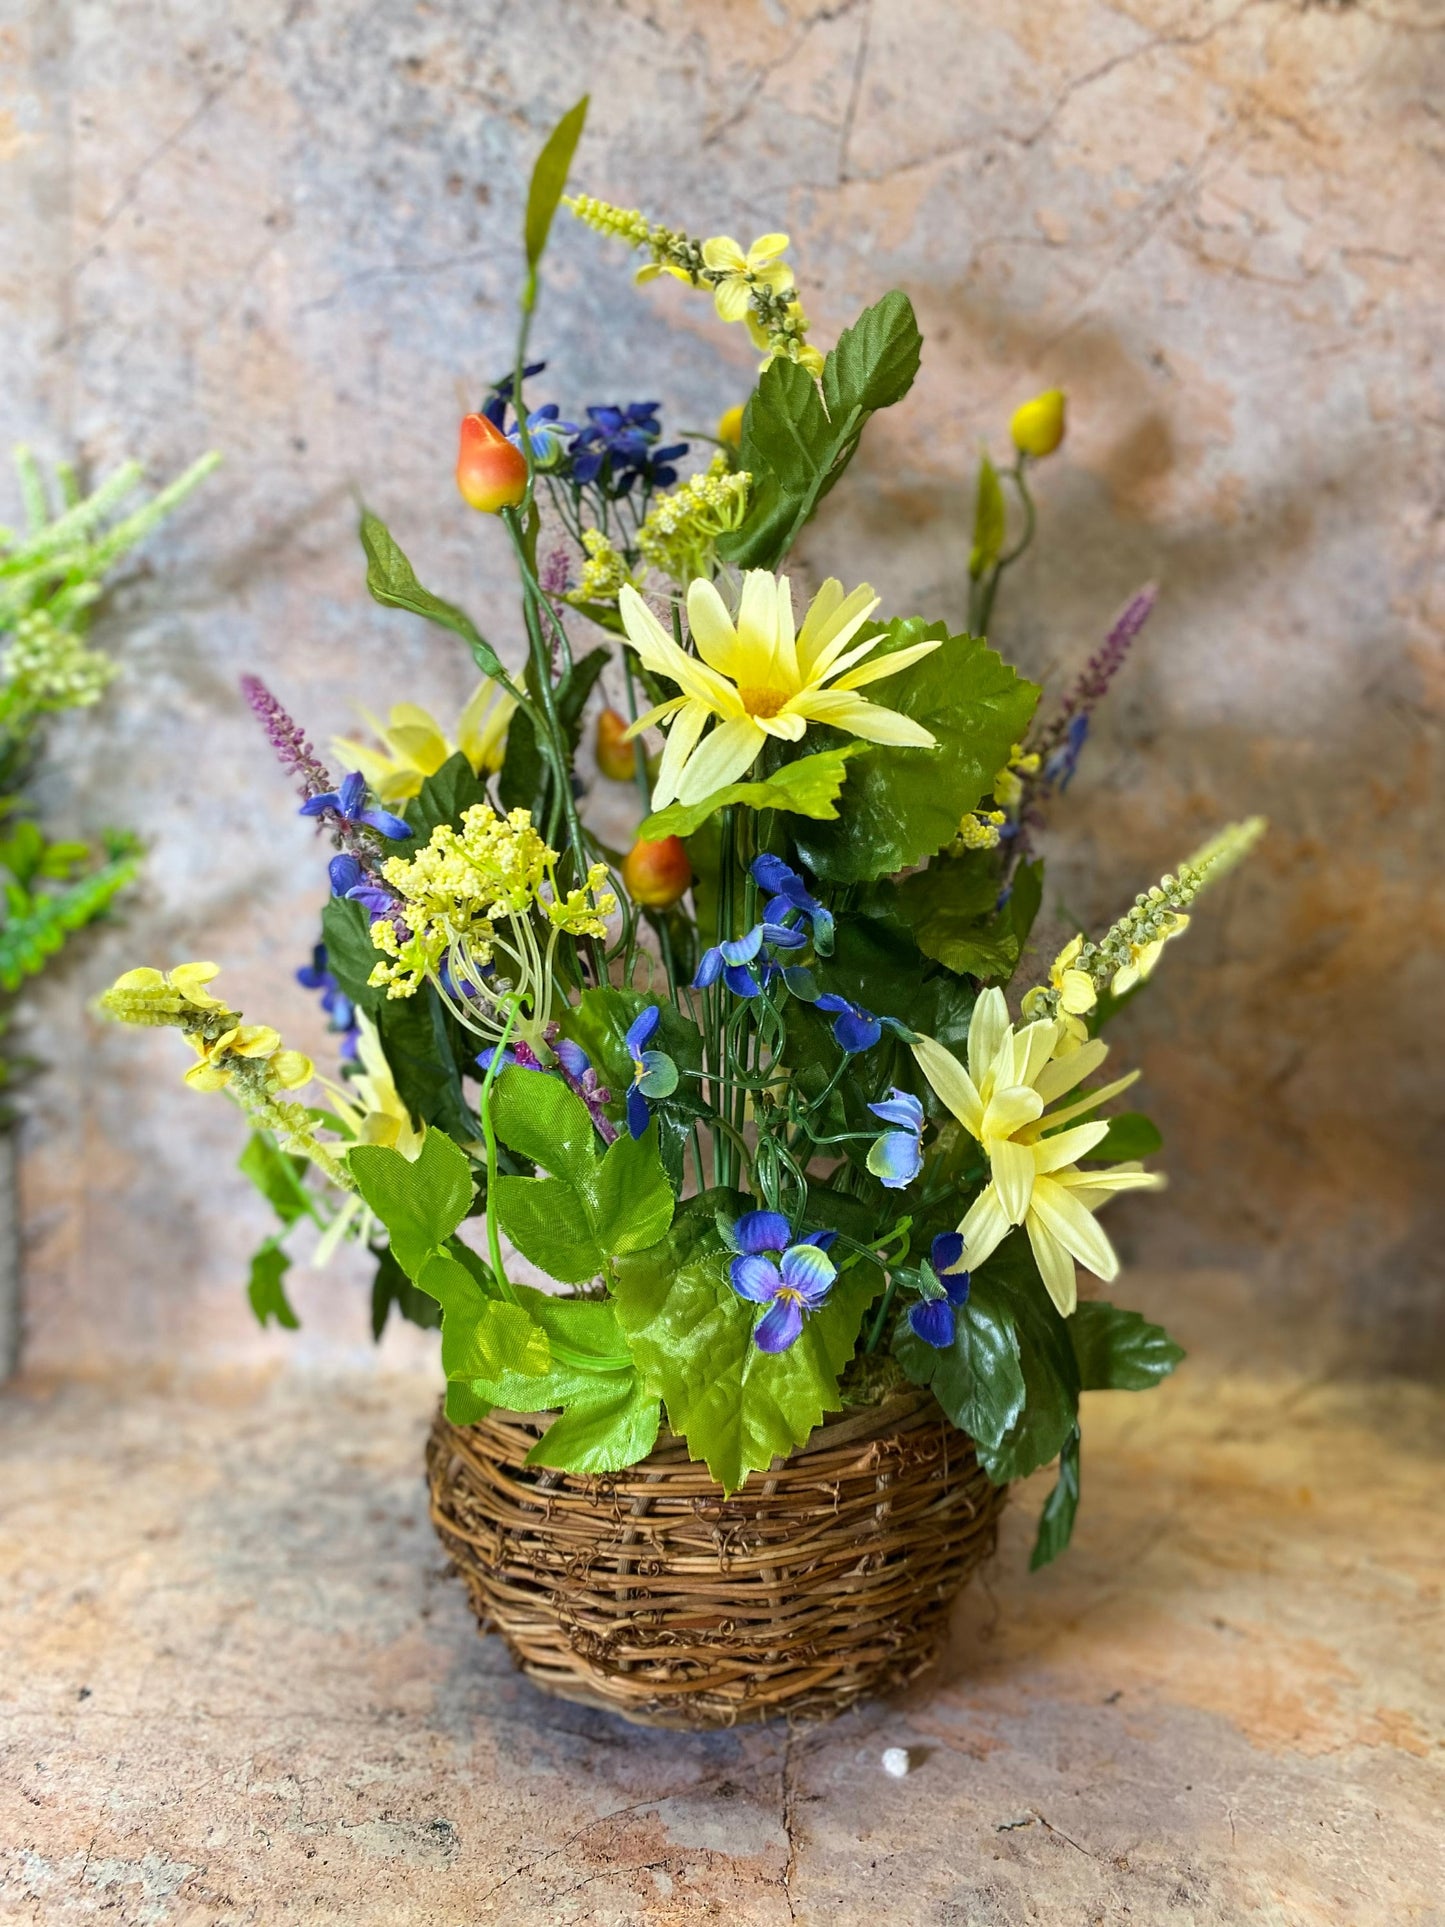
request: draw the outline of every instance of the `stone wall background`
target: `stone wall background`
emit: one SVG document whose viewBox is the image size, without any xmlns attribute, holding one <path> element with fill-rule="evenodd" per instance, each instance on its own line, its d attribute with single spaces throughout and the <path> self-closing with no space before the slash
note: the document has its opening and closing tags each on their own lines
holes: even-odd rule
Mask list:
<svg viewBox="0 0 1445 1927">
<path fill-rule="evenodd" d="M 891 607 L 962 617 L 972 470 L 981 438 L 1002 445 L 1011 406 L 1047 383 L 1070 391 L 1070 439 L 1039 479 L 1044 539 L 1001 599 L 993 640 L 1057 693 L 1140 581 L 1161 582 L 1161 605 L 1098 728 L 1054 839 L 1051 902 L 1096 925 L 1224 818 L 1263 809 L 1275 825 L 1262 855 L 1210 902 L 1117 1038 L 1166 1134 L 1170 1197 L 1118 1206 L 1112 1225 L 1164 1317 L 1215 1314 L 1242 1345 L 1288 1342 L 1325 1361 L 1428 1371 L 1445 1350 L 1440 1261 L 1442 600 L 1445 422 L 1438 316 L 1445 271 L 1445 21 L 1430 0 L 1354 4 L 864 0 L 530 0 L 525 8 L 465 1 L 0 0 L 0 286 L 7 350 L 0 433 L 101 472 L 133 453 L 160 479 L 215 446 L 226 469 L 153 546 L 107 624 L 127 670 L 106 708 L 60 733 L 49 799 L 65 824 L 132 823 L 152 845 L 145 891 L 31 1003 L 32 1041 L 53 1067 L 31 1092 L 25 1163 L 30 1361 L 45 1369 L 273 1360 L 332 1367 L 372 1356 L 356 1270 L 292 1274 L 302 1334 L 258 1333 L 240 1287 L 265 1215 L 232 1167 L 243 1133 L 228 1107 L 183 1091 L 175 1040 L 102 1027 L 85 1004 L 121 967 L 213 956 L 247 1012 L 322 1050 L 313 1003 L 291 978 L 313 940 L 322 864 L 235 686 L 255 668 L 324 741 L 364 702 L 419 698 L 449 716 L 470 680 L 449 640 L 367 601 L 353 530 L 359 491 L 390 521 L 424 578 L 515 651 L 519 638 L 497 537 L 459 504 L 450 481 L 456 416 L 509 357 L 524 173 L 548 124 L 586 87 L 595 103 L 575 179 L 704 233 L 787 228 L 816 336 L 826 340 L 890 284 L 911 292 L 926 336 L 924 370 L 908 401 L 879 422 L 803 547 L 798 573 L 871 578 Z M 682 288 L 633 289 L 624 255 L 564 222 L 536 338 L 562 403 L 659 395 L 673 424 L 704 427 L 749 387 L 753 355 Z M 431 1350 L 405 1332 L 382 1349 L 393 1363 Z"/>
</svg>

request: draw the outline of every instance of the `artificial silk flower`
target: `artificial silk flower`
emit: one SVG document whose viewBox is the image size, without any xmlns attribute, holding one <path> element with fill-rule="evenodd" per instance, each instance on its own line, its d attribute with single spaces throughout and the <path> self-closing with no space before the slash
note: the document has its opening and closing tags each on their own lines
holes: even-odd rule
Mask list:
<svg viewBox="0 0 1445 1927">
<path fill-rule="evenodd" d="M 825 993 L 814 1000 L 816 1008 L 835 1017 L 833 1028 L 834 1040 L 847 1055 L 859 1054 L 871 1049 L 878 1043 L 885 1028 L 909 1042 L 913 1034 L 896 1019 L 878 1015 L 836 993 Z"/>
<path fill-rule="evenodd" d="M 1001 990 L 984 991 L 975 1005 L 969 1032 L 966 1068 L 939 1042 L 923 1035 L 912 1042 L 913 1054 L 934 1092 L 988 1155 L 991 1179 L 958 1226 L 975 1265 L 989 1256 L 1016 1225 L 1026 1229 L 1043 1282 L 1061 1315 L 1070 1316 L 1077 1302 L 1076 1259 L 1106 1282 L 1118 1275 L 1118 1258 L 1092 1214 L 1112 1196 L 1124 1190 L 1158 1188 L 1164 1180 L 1132 1164 L 1082 1171 L 1077 1163 L 1107 1135 L 1107 1124 L 1073 1122 L 1136 1081 L 1137 1071 L 1050 1113 L 1047 1108 L 1104 1063 L 1108 1047 L 1096 1038 L 1060 1056 L 1060 1026 L 1051 1019 L 1013 1029 Z"/>
<path fill-rule="evenodd" d="M 310 797 L 300 805 L 299 814 L 309 817 L 334 815 L 345 828 L 365 825 L 388 839 L 399 840 L 410 838 L 412 834 L 409 824 L 392 812 L 366 805 L 367 782 L 360 770 L 344 774 L 338 789 Z"/>
<path fill-rule="evenodd" d="M 380 749 L 350 738 L 333 738 L 332 751 L 362 774 L 383 805 L 401 805 L 419 793 L 425 779 L 433 775 L 458 751 L 465 755 L 475 775 L 498 771 L 504 759 L 507 730 L 516 707 L 515 699 L 484 677 L 468 700 L 459 717 L 453 741 L 429 711 L 417 704 L 403 703 L 393 706 L 385 726 L 367 711 L 362 714 L 381 745 Z"/>
<path fill-rule="evenodd" d="M 1061 1033 L 1056 1055 L 1066 1055 L 1068 1049 L 1087 1042 L 1089 1031 L 1082 1018 L 1097 1005 L 1097 990 L 1089 973 L 1074 967 L 1085 941 L 1081 934 L 1071 939 L 1050 966 L 1049 985 L 1058 995 L 1057 1020 Z M 1023 997 L 1021 1009 L 1025 1018 L 1034 1015 L 1044 994 L 1043 986 L 1038 986 Z"/>
<path fill-rule="evenodd" d="M 361 1070 L 349 1076 L 344 1088 L 322 1079 L 329 1103 L 357 1144 L 382 1146 L 396 1150 L 410 1162 L 420 1155 L 426 1132 L 425 1123 L 418 1129 L 399 1094 L 374 1021 L 362 1011 L 355 1013 L 358 1030 L 356 1058 Z"/>
<path fill-rule="evenodd" d="M 732 994 L 749 999 L 755 998 L 778 967 L 770 957 L 762 955 L 764 945 L 775 948 L 794 949 L 803 947 L 807 940 L 803 933 L 779 924 L 761 922 L 739 938 L 724 941 L 707 949 L 699 960 L 692 988 L 705 990 L 722 977 Z"/>
<path fill-rule="evenodd" d="M 635 1141 L 644 1135 L 651 1115 L 650 1100 L 667 1096 L 678 1087 L 678 1070 L 668 1054 L 644 1048 L 660 1023 L 661 1009 L 653 1003 L 640 1012 L 626 1033 L 625 1045 L 632 1063 L 633 1073 L 626 1100 L 626 1115 L 630 1135 Z"/>
<path fill-rule="evenodd" d="M 694 803 L 744 776 L 769 738 L 800 742 L 810 723 L 825 724 L 872 742 L 915 748 L 934 748 L 935 738 L 914 720 L 856 694 L 863 685 L 897 674 L 942 646 L 931 639 L 866 662 L 880 637 L 852 641 L 879 603 L 871 588 L 864 584 L 845 597 L 840 582 L 830 578 L 814 597 L 795 636 L 790 580 L 759 569 L 744 572 L 736 622 L 711 581 L 694 579 L 687 593 L 688 618 L 696 657 L 679 648 L 634 589 L 623 587 L 618 603 L 628 641 L 650 672 L 668 677 L 683 693 L 640 716 L 629 735 L 665 720 L 669 726 L 652 801 L 655 811 L 675 800 Z M 710 719 L 718 725 L 700 741 Z"/>
<path fill-rule="evenodd" d="M 772 893 L 763 911 L 764 922 L 806 925 L 816 951 L 821 955 L 830 954 L 833 944 L 834 920 L 831 912 L 807 890 L 802 878 L 775 854 L 763 853 L 754 859 L 750 867 L 753 878 L 762 889 Z"/>
<path fill-rule="evenodd" d="M 1183 933 L 1190 921 L 1188 914 L 1176 913 L 1170 926 L 1160 937 L 1141 945 L 1131 945 L 1131 961 L 1116 972 L 1110 984 L 1111 995 L 1119 997 L 1148 979 L 1156 965 L 1166 943 Z"/>
<path fill-rule="evenodd" d="M 805 1315 L 822 1305 L 837 1275 L 835 1267 L 817 1241 L 807 1240 L 788 1246 L 775 1258 L 777 1232 L 788 1238 L 788 1222 L 777 1213 L 754 1212 L 739 1220 L 733 1232 L 742 1247 L 730 1263 L 729 1277 L 734 1291 L 750 1302 L 771 1307 L 754 1327 L 754 1342 L 761 1351 L 776 1353 L 789 1349 L 802 1333 Z"/>
<path fill-rule="evenodd" d="M 703 241 L 702 254 L 705 267 L 723 277 L 715 283 L 714 296 L 716 312 L 725 322 L 736 322 L 747 317 L 752 286 L 761 284 L 781 294 L 793 285 L 792 269 L 781 259 L 789 244 L 789 236 L 781 233 L 772 233 L 759 237 L 745 253 L 736 241 L 728 237 L 716 237 Z"/>
<path fill-rule="evenodd" d="M 928 1264 L 922 1271 L 922 1295 L 909 1307 L 908 1322 L 915 1335 L 938 1350 L 952 1346 L 956 1330 L 956 1312 L 967 1302 L 971 1287 L 971 1272 L 961 1266 L 965 1240 L 956 1232 L 940 1234 L 933 1239 Z"/>
<path fill-rule="evenodd" d="M 870 1148 L 866 1162 L 868 1170 L 879 1178 L 885 1188 L 902 1189 L 914 1180 L 922 1168 L 921 1138 L 924 1122 L 923 1107 L 916 1097 L 895 1087 L 890 1090 L 886 1099 L 868 1106 L 872 1113 L 895 1128 L 880 1136 Z"/>
</svg>

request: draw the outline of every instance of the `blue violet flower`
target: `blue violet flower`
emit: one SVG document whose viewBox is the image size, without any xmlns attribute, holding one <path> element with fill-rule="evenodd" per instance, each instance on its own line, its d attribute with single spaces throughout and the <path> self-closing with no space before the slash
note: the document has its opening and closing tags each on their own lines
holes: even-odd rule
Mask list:
<svg viewBox="0 0 1445 1927">
<path fill-rule="evenodd" d="M 340 1054 L 345 1059 L 354 1058 L 357 1052 L 359 1029 L 354 1005 L 328 967 L 328 953 L 324 943 L 318 943 L 313 950 L 311 963 L 295 972 L 297 982 L 309 990 L 321 992 L 321 1007 L 329 1020 L 328 1028 L 341 1036 Z"/>
<path fill-rule="evenodd" d="M 922 1167 L 921 1139 L 924 1122 L 923 1106 L 915 1096 L 893 1087 L 885 1100 L 868 1105 L 868 1109 L 884 1122 L 896 1127 L 878 1138 L 868 1152 L 867 1168 L 888 1189 L 903 1189 L 917 1177 Z"/>
<path fill-rule="evenodd" d="M 925 1294 L 911 1305 L 908 1312 L 908 1322 L 915 1335 L 931 1346 L 942 1350 L 952 1345 L 956 1327 L 956 1311 L 968 1301 L 972 1274 L 961 1266 L 964 1244 L 962 1236 L 955 1231 L 938 1235 L 932 1242 L 930 1261 L 920 1268 Z"/>
<path fill-rule="evenodd" d="M 779 1213 L 759 1210 L 743 1215 L 732 1228 L 739 1252 L 730 1263 L 730 1281 L 734 1290 L 749 1302 L 770 1307 L 757 1324 L 753 1336 L 758 1349 L 775 1354 L 789 1349 L 802 1333 L 805 1316 L 822 1305 L 836 1277 L 836 1269 L 822 1246 L 825 1240 L 830 1244 L 836 1234 L 823 1231 L 791 1245 L 789 1221 Z"/>
<path fill-rule="evenodd" d="M 831 991 L 818 997 L 814 1007 L 834 1016 L 833 1037 L 845 1054 L 852 1055 L 870 1050 L 878 1043 L 885 1028 L 907 1041 L 914 1035 L 905 1025 L 890 1017 L 876 1015 L 865 1008 Z"/>
<path fill-rule="evenodd" d="M 364 777 L 358 772 L 345 773 L 338 789 L 311 797 L 300 806 L 300 814 L 307 817 L 317 817 L 335 813 L 343 827 L 368 826 L 390 840 L 404 839 L 412 836 L 411 828 L 403 819 L 379 807 L 365 808 L 366 786 Z"/>
<path fill-rule="evenodd" d="M 699 961 L 692 988 L 707 989 L 721 976 L 734 995 L 754 999 L 780 968 L 771 956 L 762 956 L 764 945 L 787 950 L 802 948 L 806 942 L 804 934 L 780 924 L 765 922 L 756 925 L 742 937 L 725 941 L 706 950 Z"/>
<path fill-rule="evenodd" d="M 399 908 L 398 901 L 390 892 L 370 878 L 356 857 L 348 853 L 342 853 L 332 858 L 327 868 L 333 896 L 361 903 L 371 920 L 395 916 Z"/>
<path fill-rule="evenodd" d="M 834 921 L 831 912 L 817 899 L 809 893 L 802 879 L 775 854 L 765 853 L 755 858 L 750 872 L 760 888 L 773 894 L 763 910 L 764 921 L 772 925 L 799 918 L 807 924 L 815 948 L 821 956 L 829 954 L 833 947 Z"/>
<path fill-rule="evenodd" d="M 655 1003 L 642 1010 L 626 1032 L 625 1043 L 632 1062 L 633 1074 L 626 1101 L 626 1112 L 629 1131 L 634 1141 L 644 1135 L 651 1115 L 650 1101 L 670 1095 L 678 1086 L 677 1066 L 667 1054 L 644 1048 L 660 1022 L 661 1010 Z"/>
</svg>

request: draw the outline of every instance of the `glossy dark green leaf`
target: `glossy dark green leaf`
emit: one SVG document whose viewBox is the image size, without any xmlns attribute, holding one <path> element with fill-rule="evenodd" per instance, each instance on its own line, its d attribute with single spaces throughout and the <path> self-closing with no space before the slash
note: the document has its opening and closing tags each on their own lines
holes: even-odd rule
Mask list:
<svg viewBox="0 0 1445 1927">
<path fill-rule="evenodd" d="M 371 942 L 369 916 L 360 903 L 333 896 L 324 906 L 321 919 L 323 940 L 327 951 L 327 966 L 348 998 L 361 1009 L 372 1015 L 386 999 L 386 989 L 370 987 L 368 978 L 381 957 Z"/>
<path fill-rule="evenodd" d="M 459 827 L 464 810 L 488 800 L 485 785 L 474 772 L 466 755 L 458 750 L 424 781 L 418 794 L 406 804 L 404 814 L 418 845 L 426 845 L 434 829 L 440 826 Z M 397 843 L 388 854 L 407 854 L 410 850 Z"/>
<path fill-rule="evenodd" d="M 990 1261 L 989 1270 L 1009 1294 L 1025 1387 L 1023 1412 L 998 1447 L 979 1457 L 995 1484 L 1022 1478 L 1055 1458 L 1077 1421 L 1080 1384 L 1078 1368 L 1067 1325 L 1059 1315 L 1039 1277 L 1025 1233 L 1017 1230 L 1007 1238 Z"/>
<path fill-rule="evenodd" d="M 889 624 L 880 648 L 885 653 L 927 639 L 940 639 L 942 646 L 898 675 L 869 687 L 869 694 L 922 724 L 936 738 L 933 749 L 870 747 L 849 764 L 847 812 L 837 824 L 800 821 L 793 832 L 801 856 L 820 877 L 837 882 L 859 882 L 890 875 L 924 861 L 955 839 L 961 819 L 989 790 L 1012 745 L 1022 739 L 1038 697 L 1037 686 L 1022 679 L 978 638 L 948 635 L 946 625 L 912 618 Z"/>
<path fill-rule="evenodd" d="M 1163 1145 L 1162 1135 L 1150 1119 L 1140 1112 L 1123 1112 L 1109 1119 L 1107 1136 L 1087 1155 L 1090 1162 L 1111 1162 L 1141 1160 L 1156 1153 Z"/>
<path fill-rule="evenodd" d="M 248 1291 L 249 1302 L 258 1321 L 264 1328 L 273 1318 L 277 1325 L 290 1330 L 299 1329 L 300 1321 L 290 1304 L 282 1283 L 291 1263 L 289 1256 L 277 1245 L 268 1241 L 251 1258 Z"/>
<path fill-rule="evenodd" d="M 976 580 L 992 568 L 1002 551 L 1006 533 L 1006 508 L 1001 485 L 994 465 L 986 452 L 981 456 L 978 476 L 973 539 L 969 567 L 971 576 Z"/>
<path fill-rule="evenodd" d="M 949 1419 L 973 1440 L 986 1467 L 1024 1411 L 1025 1389 L 1013 1302 L 1006 1289 L 989 1275 L 986 1265 L 974 1277 L 967 1302 L 957 1311 L 953 1346 L 938 1350 L 917 1337 L 905 1321 L 900 1324 L 893 1350 L 911 1382 L 931 1387 Z"/>
<path fill-rule="evenodd" d="M 1041 1516 L 1030 1561 L 1030 1570 L 1037 1570 L 1059 1556 L 1070 1542 L 1080 1499 L 1080 1430 L 1076 1423 L 1061 1447 L 1057 1481 L 1046 1502 Z"/>
<path fill-rule="evenodd" d="M 1139 1314 L 1101 1300 L 1081 1301 L 1067 1323 L 1083 1390 L 1148 1390 L 1174 1371 L 1186 1354 L 1160 1326 L 1148 1322 Z"/>
<path fill-rule="evenodd" d="M 1042 895 L 1042 862 L 1021 864 L 1007 902 L 998 909 L 999 867 L 995 853 L 978 851 L 955 858 L 941 858 L 891 889 L 890 907 L 909 928 L 920 950 L 952 971 L 977 978 L 983 983 L 1006 982 L 1016 969 Z"/>
<path fill-rule="evenodd" d="M 558 122 L 549 135 L 534 165 L 527 196 L 524 235 L 529 277 L 533 277 L 546 249 L 552 222 L 564 189 L 578 142 L 584 127 L 588 106 L 588 96 L 584 95 Z"/>
<path fill-rule="evenodd" d="M 426 590 L 417 580 L 414 569 L 384 523 L 364 509 L 360 524 L 360 537 L 367 559 L 367 588 L 373 599 L 385 606 L 399 608 L 418 615 L 464 639 L 479 670 L 513 690 L 514 686 L 496 653 L 463 610 Z"/>
<path fill-rule="evenodd" d="M 836 423 L 855 408 L 870 413 L 894 404 L 909 392 L 921 364 L 922 338 L 909 297 L 900 290 L 892 290 L 860 316 L 857 322 L 844 330 L 825 360 L 822 382 L 824 400 L 830 419 Z"/>
<path fill-rule="evenodd" d="M 418 1157 L 412 1161 L 387 1146 L 356 1146 L 348 1154 L 348 1165 L 366 1202 L 388 1230 L 396 1260 L 416 1283 L 429 1255 L 446 1242 L 468 1212 L 473 1190 L 470 1164 L 465 1154 L 440 1130 L 428 1130 Z"/>
</svg>

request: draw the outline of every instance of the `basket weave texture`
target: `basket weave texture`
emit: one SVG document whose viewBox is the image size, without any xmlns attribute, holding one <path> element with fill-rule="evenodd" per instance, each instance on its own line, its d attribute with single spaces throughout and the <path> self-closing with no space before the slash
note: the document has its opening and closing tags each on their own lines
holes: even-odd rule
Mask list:
<svg viewBox="0 0 1445 1927">
<path fill-rule="evenodd" d="M 950 1605 L 975 1568 L 992 1552 L 1005 1492 L 989 1483 L 968 1440 L 944 1420 L 930 1394 L 909 1391 L 819 1427 L 806 1445 L 728 1498 L 668 1433 L 640 1465 L 607 1477 L 587 1477 L 523 1466 L 548 1417 L 493 1412 L 480 1424 L 457 1428 L 439 1412 L 427 1449 L 433 1523 L 465 1583 L 482 1631 L 499 1631 L 523 1672 L 545 1690 L 652 1725 L 698 1730 L 775 1717 L 821 1719 L 910 1682 L 934 1661 L 945 1637 Z"/>
</svg>

